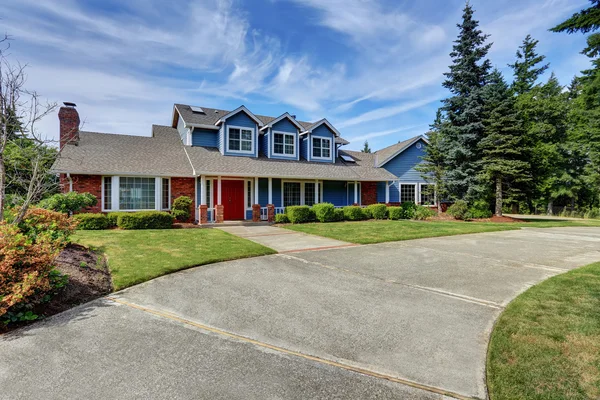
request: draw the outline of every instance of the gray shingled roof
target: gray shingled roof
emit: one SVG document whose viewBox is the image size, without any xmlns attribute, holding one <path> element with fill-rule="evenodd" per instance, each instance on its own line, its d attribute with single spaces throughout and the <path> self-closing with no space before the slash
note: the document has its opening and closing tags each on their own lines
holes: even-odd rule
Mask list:
<svg viewBox="0 0 600 400">
<path fill-rule="evenodd" d="M 424 139 L 423 135 L 420 135 L 397 143 L 377 151 L 373 154 L 377 155 L 377 160 L 378 166 L 381 166 L 392 158 L 392 157 L 406 149 L 420 138 Z"/>
<path fill-rule="evenodd" d="M 153 137 L 134 136 L 80 131 L 80 140 L 78 145 L 67 144 L 62 150 L 59 158 L 52 167 L 53 171 L 57 173 L 104 174 L 136 174 L 163 176 L 192 176 L 193 172 L 184 150 L 181 140 L 175 129 L 163 126 L 153 125 Z"/>
</svg>

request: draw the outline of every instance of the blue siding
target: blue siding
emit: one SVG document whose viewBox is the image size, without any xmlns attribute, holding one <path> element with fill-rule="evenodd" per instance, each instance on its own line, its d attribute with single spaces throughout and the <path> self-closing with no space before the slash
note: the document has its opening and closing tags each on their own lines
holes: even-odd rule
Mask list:
<svg viewBox="0 0 600 400">
<path fill-rule="evenodd" d="M 266 178 L 259 178 L 259 203 L 261 207 L 265 207 L 268 203 L 268 179 Z"/>
<path fill-rule="evenodd" d="M 252 220 L 252 210 L 246 210 L 245 215 L 245 219 L 248 220 Z"/>
<path fill-rule="evenodd" d="M 224 136 L 228 135 L 227 134 L 227 126 L 238 126 L 250 128 L 254 129 L 254 148 L 252 154 L 229 152 L 226 151 L 226 145 L 223 145 L 223 155 L 238 156 L 257 157 L 258 153 L 258 128 L 256 122 L 249 117 L 246 113 L 242 111 L 231 117 L 226 120 L 224 124 Z M 222 141 L 226 141 L 226 137 L 223 137 Z"/>
<path fill-rule="evenodd" d="M 294 133 L 295 135 L 296 156 L 284 155 L 275 155 L 271 152 L 271 158 L 276 159 L 286 159 L 299 160 L 298 142 L 299 134 L 297 127 L 293 124 L 292 124 L 288 118 L 284 118 L 284 119 L 280 121 L 273 125 L 273 126 L 270 130 L 270 137 L 272 137 L 274 131 Z"/>
<path fill-rule="evenodd" d="M 335 135 L 325 124 L 321 125 L 311 132 L 310 137 L 309 136 L 310 141 L 309 145 L 312 146 L 312 137 L 322 137 L 330 139 L 331 143 L 331 148 L 330 155 L 332 156 L 329 160 L 313 159 L 312 158 L 308 161 L 323 162 L 335 162 L 333 156 L 335 153 Z M 308 154 L 310 155 L 310 151 Z"/>
<path fill-rule="evenodd" d="M 389 189 L 390 193 L 390 202 L 396 203 L 400 201 L 399 190 L 399 185 L 397 181 L 396 181 L 391 184 Z"/>
<path fill-rule="evenodd" d="M 218 147 L 221 154 L 224 154 L 224 134 L 225 130 L 224 125 L 225 124 L 221 125 L 221 126 L 219 130 L 218 137 Z"/>
<path fill-rule="evenodd" d="M 186 142 L 187 130 L 185 127 L 185 125 L 183 120 L 180 116 L 178 119 L 177 128 L 178 131 L 181 139 L 184 144 L 188 144 Z"/>
<path fill-rule="evenodd" d="M 218 138 L 219 134 L 218 131 L 211 130 L 205 129 L 194 128 L 192 132 L 192 146 L 214 147 L 218 147 Z"/>
<path fill-rule="evenodd" d="M 259 150 L 261 154 L 268 157 L 269 136 L 269 132 L 264 133 L 266 134 L 260 135 L 259 136 Z"/>
<path fill-rule="evenodd" d="M 344 206 L 348 205 L 347 192 L 346 182 L 340 181 L 323 181 L 323 201 L 331 203 L 337 206 Z"/>
<path fill-rule="evenodd" d="M 415 170 L 415 166 L 423 161 L 420 157 L 425 156 L 425 151 L 426 143 L 421 140 L 417 141 L 422 144 L 421 149 L 416 148 L 416 142 L 393 159 L 386 163 L 383 167 L 384 168 L 399 178 L 401 181 L 406 182 L 425 183 L 425 180 L 421 177 L 421 173 Z M 390 188 L 390 196 L 392 191 Z"/>
<path fill-rule="evenodd" d="M 377 182 L 377 202 L 380 203 L 385 203 L 385 192 L 386 182 Z"/>
<path fill-rule="evenodd" d="M 301 147 L 300 151 L 300 155 L 302 159 L 307 160 L 309 160 L 308 145 L 308 135 L 307 135 L 303 137 L 300 143 L 300 147 Z"/>
<path fill-rule="evenodd" d="M 272 182 L 273 198 L 273 202 L 275 207 L 282 207 L 282 200 L 281 198 L 282 194 L 282 190 L 281 179 L 273 179 Z"/>
</svg>

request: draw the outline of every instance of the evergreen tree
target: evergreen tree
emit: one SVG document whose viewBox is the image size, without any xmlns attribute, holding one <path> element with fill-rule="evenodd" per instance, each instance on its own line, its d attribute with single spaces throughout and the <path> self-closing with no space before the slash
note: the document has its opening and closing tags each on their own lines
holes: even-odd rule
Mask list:
<svg viewBox="0 0 600 400">
<path fill-rule="evenodd" d="M 485 124 L 485 135 L 479 144 L 483 157 L 481 161 L 483 176 L 495 183 L 495 215 L 502 216 L 504 186 L 509 182 L 524 182 L 530 180 L 528 176 L 529 163 L 524 160 L 523 135 L 523 125 L 515 108 L 515 99 L 500 72 L 496 69 L 490 74 L 489 81 L 484 90 L 484 95 L 486 115 Z"/>
<path fill-rule="evenodd" d="M 431 130 L 426 134 L 429 143 L 426 148 L 426 153 L 422 157 L 423 163 L 418 164 L 416 168 L 422 175 L 425 180 L 433 184 L 434 188 L 438 212 L 441 213 L 442 209 L 441 203 L 447 194 L 445 183 L 446 177 L 446 160 L 443 142 L 443 138 L 440 133 L 445 122 L 442 119 L 442 114 L 439 109 L 436 114 L 436 118 L 434 122 L 431 126 Z"/>
<path fill-rule="evenodd" d="M 361 152 L 366 153 L 370 153 L 372 152 L 367 140 L 365 140 L 363 148 L 361 151 Z"/>
<path fill-rule="evenodd" d="M 444 150 L 446 158 L 447 172 L 446 182 L 449 190 L 449 195 L 453 198 L 472 200 L 478 198 L 478 177 L 481 165 L 477 162 L 481 157 L 478 144 L 484 133 L 484 115 L 482 90 L 486 83 L 490 68 L 490 62 L 486 57 L 492 43 L 486 44 L 488 36 L 482 33 L 478 28 L 479 22 L 473 18 L 473 8 L 467 3 L 463 11 L 463 21 L 458 25 L 459 35 L 453 46 L 453 50 L 450 54 L 452 61 L 449 72 L 445 73 L 446 79 L 442 85 L 450 91 L 452 95 L 443 101 L 442 112 L 447 123 L 443 124 L 440 134 L 443 138 Z"/>
<path fill-rule="evenodd" d="M 514 71 L 514 80 L 512 86 L 513 89 L 517 95 L 527 92 L 532 89 L 540 75 L 542 75 L 550 65 L 547 63 L 542 65 L 538 65 L 545 60 L 545 55 L 538 55 L 536 52 L 536 47 L 539 42 L 540 41 L 532 39 L 531 35 L 527 35 L 516 53 L 516 61 L 512 64 L 508 64 Z"/>
<path fill-rule="evenodd" d="M 554 32 L 566 32 L 570 34 L 577 32 L 588 33 L 588 32 L 597 30 L 600 26 L 600 0 L 590 0 L 592 6 L 579 12 L 574 14 L 568 19 L 550 30 Z"/>
</svg>

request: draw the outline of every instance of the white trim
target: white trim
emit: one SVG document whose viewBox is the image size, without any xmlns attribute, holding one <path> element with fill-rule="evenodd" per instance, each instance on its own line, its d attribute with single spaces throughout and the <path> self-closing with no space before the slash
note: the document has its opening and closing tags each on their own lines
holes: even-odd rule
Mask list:
<svg viewBox="0 0 600 400">
<path fill-rule="evenodd" d="M 207 180 L 205 175 L 201 175 L 200 178 L 201 193 L 200 196 L 200 205 L 208 205 L 206 204 L 207 184 Z"/>
<path fill-rule="evenodd" d="M 229 118 L 243 111 L 261 127 L 263 126 L 263 124 L 261 120 L 243 105 L 241 106 L 222 117 L 214 124 L 217 125 L 217 126 L 224 122 Z"/>
<path fill-rule="evenodd" d="M 254 193 L 254 204 L 259 204 L 259 179 L 260 178 L 256 177 L 254 179 L 254 185 L 253 189 Z"/>
<path fill-rule="evenodd" d="M 361 181 L 356 180 L 354 181 L 347 181 L 346 184 L 346 200 L 349 205 L 356 203 L 360 205 L 362 204 L 362 198 L 361 193 L 362 189 L 362 185 Z M 354 191 L 350 192 L 349 186 L 350 184 L 354 185 L 357 191 L 357 200 L 359 200 L 355 202 L 351 201 L 354 197 Z"/>
<path fill-rule="evenodd" d="M 160 207 L 160 211 L 167 211 L 171 209 L 172 203 L 172 193 L 171 178 L 169 177 L 157 177 L 157 179 L 160 179 Z M 162 208 L 162 199 L 163 201 L 162 194 L 162 180 L 167 178 L 168 182 L 168 208 Z"/>
<path fill-rule="evenodd" d="M 419 187 L 419 183 L 417 182 L 407 182 L 399 181 L 398 187 L 399 195 L 399 202 L 402 203 L 402 193 L 401 191 L 402 185 L 413 186 L 415 187 L 415 193 L 414 198 L 413 200 L 415 204 L 418 204 Z"/>
<path fill-rule="evenodd" d="M 292 133 L 283 131 L 274 131 L 270 130 L 271 134 L 270 135 L 271 152 L 270 156 L 279 156 L 291 158 L 297 158 L 297 142 L 296 137 L 297 137 L 296 133 Z M 275 153 L 274 147 L 275 143 L 274 138 L 275 134 L 280 134 L 284 136 L 283 149 L 284 153 Z M 285 136 L 292 136 L 294 139 L 293 146 L 293 150 L 294 150 L 293 154 L 286 154 L 285 151 Z"/>
<path fill-rule="evenodd" d="M 435 185 L 433 183 L 429 183 L 425 182 L 426 183 L 419 183 L 418 192 L 419 190 L 418 199 L 419 203 L 416 204 L 422 204 L 421 202 L 422 186 L 433 186 L 435 189 Z M 437 196 L 435 191 L 434 189 L 433 198 L 433 204 L 428 204 L 428 206 L 436 205 L 437 203 Z"/>
<path fill-rule="evenodd" d="M 424 135 L 420 135 L 410 140 L 411 141 L 402 148 L 394 153 L 389 157 L 381 162 L 375 167 L 381 167 L 406 150 L 414 144 L 420 140 L 423 140 L 426 144 L 430 143 Z M 378 154 L 377 153 L 382 150 L 378 150 L 378 151 L 374 153 L 376 154 L 376 158 L 378 158 Z"/>
<path fill-rule="evenodd" d="M 270 128 L 277 123 L 285 118 L 288 118 L 299 130 L 303 130 L 304 128 L 300 123 L 293 118 L 288 112 L 286 112 L 270 122 L 260 129 L 263 130 L 266 128 Z"/>
<path fill-rule="evenodd" d="M 389 182 L 385 182 L 385 202 L 387 205 L 390 201 L 390 194 L 389 190 L 390 186 Z"/>
<path fill-rule="evenodd" d="M 329 138 L 319 136 L 315 136 L 309 135 L 308 140 L 309 140 L 310 152 L 310 159 L 313 160 L 323 160 L 330 161 L 333 159 L 332 144 L 333 141 Z M 323 148 L 322 144 L 323 139 L 329 141 L 329 147 L 330 157 L 315 157 L 313 154 L 313 139 L 317 139 L 321 140 L 321 151 Z"/>
<path fill-rule="evenodd" d="M 218 176 L 217 179 L 217 203 L 214 205 L 221 205 L 222 200 L 221 187 L 221 176 Z"/>
<path fill-rule="evenodd" d="M 302 132 L 302 134 L 313 132 L 316 128 L 324 124 L 332 131 L 334 132 L 335 136 L 341 136 L 341 133 L 325 118 L 322 119 L 318 121 L 306 131 Z"/>
<path fill-rule="evenodd" d="M 359 204 L 358 193 L 358 182 L 356 181 L 354 181 L 354 188 L 353 186 L 354 192 L 354 200 L 353 204 Z"/>
<path fill-rule="evenodd" d="M 272 186 L 272 179 L 270 176 L 268 179 L 268 204 L 273 204 L 273 198 L 272 193 L 273 195 Z"/>
<path fill-rule="evenodd" d="M 230 153 L 243 154 L 250 154 L 255 155 L 255 137 L 256 133 L 255 128 L 242 127 L 242 126 L 227 125 L 227 128 L 224 140 L 226 141 L 225 146 L 226 152 Z M 231 150 L 229 147 L 229 133 L 230 129 L 240 129 L 240 150 Z M 251 145 L 252 149 L 250 151 L 246 150 L 241 150 L 242 144 L 242 130 L 248 130 L 252 132 L 251 141 Z M 248 140 L 243 140 L 246 141 Z"/>
</svg>

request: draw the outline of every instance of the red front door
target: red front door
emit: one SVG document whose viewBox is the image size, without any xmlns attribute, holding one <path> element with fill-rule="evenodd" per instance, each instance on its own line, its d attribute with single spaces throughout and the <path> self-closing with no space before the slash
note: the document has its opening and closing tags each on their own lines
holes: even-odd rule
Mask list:
<svg viewBox="0 0 600 400">
<path fill-rule="evenodd" d="M 221 185 L 222 194 L 221 198 L 224 206 L 224 220 L 241 220 L 245 219 L 244 190 L 244 181 L 240 180 L 222 180 Z"/>
</svg>

